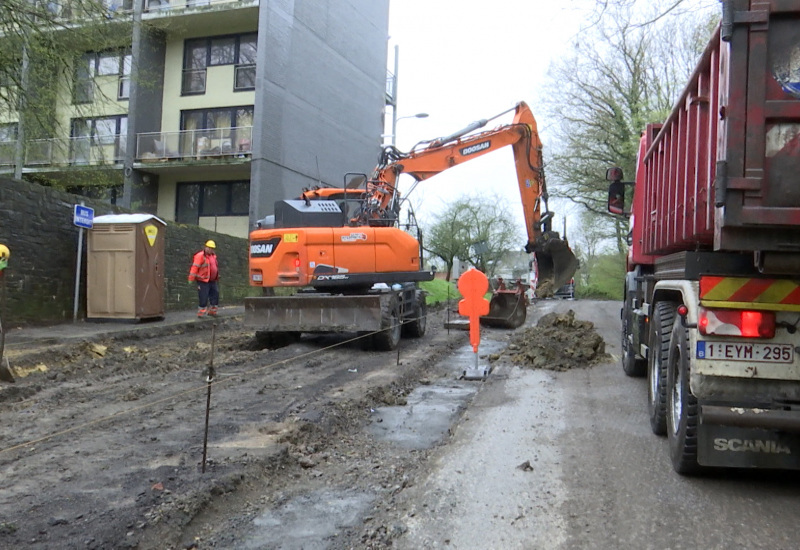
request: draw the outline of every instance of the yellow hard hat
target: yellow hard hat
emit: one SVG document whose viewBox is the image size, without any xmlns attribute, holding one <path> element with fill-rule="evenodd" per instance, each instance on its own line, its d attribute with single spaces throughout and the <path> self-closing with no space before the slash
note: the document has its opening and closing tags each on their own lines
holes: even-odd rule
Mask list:
<svg viewBox="0 0 800 550">
<path fill-rule="evenodd" d="M 208 240 L 205 244 L 206 247 L 212 248 L 216 248 L 216 246 L 215 241 L 211 240 Z"/>
<path fill-rule="evenodd" d="M 10 256 L 10 251 L 8 247 L 2 244 L 0 244 L 0 260 L 7 260 Z"/>
</svg>

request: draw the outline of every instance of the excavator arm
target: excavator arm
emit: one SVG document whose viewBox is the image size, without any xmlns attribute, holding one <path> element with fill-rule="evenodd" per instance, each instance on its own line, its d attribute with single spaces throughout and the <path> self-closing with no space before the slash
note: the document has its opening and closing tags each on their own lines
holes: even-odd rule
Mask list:
<svg viewBox="0 0 800 550">
<path fill-rule="evenodd" d="M 526 103 L 520 102 L 513 108 L 514 114 L 512 122 L 494 129 L 475 133 L 490 121 L 509 112 L 500 113 L 494 117 L 474 122 L 465 128 L 448 136 L 419 144 L 409 153 L 403 153 L 391 146 L 384 149 L 379 163 L 367 184 L 367 197 L 358 218 L 353 220 L 354 225 L 391 223 L 399 210 L 400 195 L 397 189 L 398 177 L 405 172 L 418 181 L 424 181 L 446 170 L 507 146 L 512 148 L 527 235 L 526 252 L 536 254 L 539 282 L 539 295 L 549 295 L 572 278 L 579 265 L 567 243 L 549 228 L 552 214 L 547 207 L 547 195 L 542 157 L 542 145 L 538 133 L 535 118 Z"/>
</svg>

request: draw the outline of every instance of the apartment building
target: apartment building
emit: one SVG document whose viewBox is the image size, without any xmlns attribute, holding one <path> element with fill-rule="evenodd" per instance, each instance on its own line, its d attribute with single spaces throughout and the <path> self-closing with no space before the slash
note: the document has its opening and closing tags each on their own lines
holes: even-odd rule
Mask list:
<svg viewBox="0 0 800 550">
<path fill-rule="evenodd" d="M 60 0 L 41 3 L 60 23 L 51 32 L 77 48 L 68 68 L 38 70 L 35 56 L 23 65 L 28 84 L 44 92 L 51 87 L 53 99 L 32 108 L 0 111 L 0 172 L 48 182 L 170 220 L 244 237 L 254 222 L 272 212 L 274 200 L 298 195 L 303 187 L 341 184 L 346 172 L 367 172 L 374 167 L 380 149 L 385 107 L 394 104 L 394 77 L 387 72 L 388 0 L 102 0 L 102 19 L 77 13 L 78 0 Z M 102 41 L 93 37 L 100 25 L 104 29 Z M 85 41 L 74 40 L 85 32 Z M 55 124 L 41 124 L 43 117 Z"/>
</svg>

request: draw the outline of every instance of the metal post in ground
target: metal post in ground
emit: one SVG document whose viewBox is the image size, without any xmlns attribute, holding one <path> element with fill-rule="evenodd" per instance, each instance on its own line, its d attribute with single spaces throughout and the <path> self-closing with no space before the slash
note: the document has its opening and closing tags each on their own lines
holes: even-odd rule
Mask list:
<svg viewBox="0 0 800 550">
<path fill-rule="evenodd" d="M 202 465 L 201 472 L 205 473 L 207 454 L 207 446 L 209 426 L 211 391 L 212 384 L 215 376 L 214 362 L 215 344 L 215 335 L 216 323 L 212 323 L 212 338 L 210 363 L 206 379 L 207 383 L 207 397 L 205 417 L 205 426 L 203 448 Z"/>
</svg>

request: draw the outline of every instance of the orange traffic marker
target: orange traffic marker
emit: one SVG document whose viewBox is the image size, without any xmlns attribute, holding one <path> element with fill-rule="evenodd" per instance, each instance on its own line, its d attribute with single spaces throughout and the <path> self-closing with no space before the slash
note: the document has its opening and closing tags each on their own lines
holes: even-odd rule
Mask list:
<svg viewBox="0 0 800 550">
<path fill-rule="evenodd" d="M 469 318 L 470 330 L 470 342 L 473 348 L 474 353 L 478 354 L 478 348 L 480 341 L 480 317 L 489 313 L 490 306 L 489 301 L 484 298 L 488 290 L 488 279 L 485 274 L 475 268 L 471 268 L 459 278 L 458 284 L 458 288 L 464 299 L 459 301 L 459 314 L 463 315 Z"/>
</svg>

